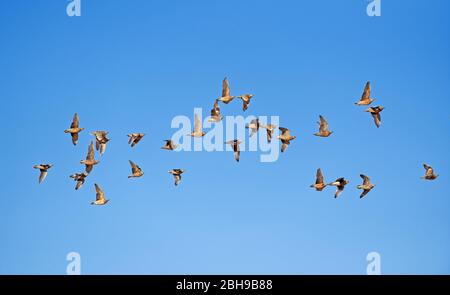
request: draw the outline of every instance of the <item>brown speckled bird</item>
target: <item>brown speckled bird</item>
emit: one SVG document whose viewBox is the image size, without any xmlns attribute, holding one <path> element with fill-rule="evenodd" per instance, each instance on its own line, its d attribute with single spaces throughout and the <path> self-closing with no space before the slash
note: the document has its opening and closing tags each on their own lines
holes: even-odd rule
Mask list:
<svg viewBox="0 0 450 295">
<path fill-rule="evenodd" d="M 325 118 L 321 115 L 319 116 L 320 120 L 318 123 L 319 125 L 319 132 L 315 133 L 314 135 L 321 137 L 326 137 L 330 136 L 333 132 L 334 131 L 329 131 L 329 127 L 328 123 Z"/>
<path fill-rule="evenodd" d="M 258 132 L 259 128 L 260 128 L 260 124 L 258 119 L 252 119 L 250 123 L 244 127 L 251 130 L 250 137 L 251 137 Z"/>
<path fill-rule="evenodd" d="M 371 93 L 371 90 L 370 81 L 368 81 L 365 86 L 363 93 L 360 100 L 354 104 L 361 106 L 362 105 L 370 105 L 375 99 L 370 97 Z"/>
<path fill-rule="evenodd" d="M 279 131 L 280 129 L 282 132 L 282 134 L 278 136 L 277 135 L 277 139 L 280 139 L 282 143 L 281 152 L 284 152 L 290 144 L 290 141 L 295 139 L 296 137 L 297 136 L 292 136 L 289 129 L 283 127 L 279 127 Z"/>
<path fill-rule="evenodd" d="M 432 180 L 436 179 L 439 175 L 436 175 L 432 167 L 426 164 L 423 164 L 424 169 L 426 170 L 425 174 L 426 175 L 420 178 L 427 180 Z"/>
<path fill-rule="evenodd" d="M 107 138 L 107 136 L 108 132 L 104 131 L 95 131 L 90 133 L 95 136 L 96 140 L 96 150 L 100 152 L 100 155 L 103 155 L 106 149 L 106 146 L 107 142 L 111 139 Z"/>
<path fill-rule="evenodd" d="M 160 148 L 162 149 L 171 150 L 175 150 L 177 147 L 178 146 L 174 144 L 172 140 L 168 139 L 170 140 L 165 140 L 166 144 L 162 147 Z"/>
<path fill-rule="evenodd" d="M 86 167 L 86 172 L 89 173 L 92 171 L 94 165 L 98 164 L 99 162 L 94 159 L 94 150 L 93 143 L 92 140 L 90 144 L 88 147 L 88 152 L 86 158 L 86 160 L 81 160 L 80 163 L 85 165 Z"/>
<path fill-rule="evenodd" d="M 379 128 L 381 124 L 381 118 L 380 114 L 384 109 L 384 107 L 380 106 L 376 106 L 374 107 L 370 107 L 364 111 L 366 112 L 370 112 L 374 120 L 376 126 Z"/>
<path fill-rule="evenodd" d="M 48 173 L 48 170 L 53 167 L 53 164 L 41 164 L 33 166 L 34 169 L 38 169 L 40 170 L 39 183 L 42 183 L 46 177 Z"/>
<path fill-rule="evenodd" d="M 250 103 L 251 99 L 253 96 L 252 94 L 245 94 L 237 97 L 240 98 L 242 100 L 243 104 L 243 111 L 246 111 L 247 110 Z"/>
<path fill-rule="evenodd" d="M 83 184 L 84 184 L 85 180 L 88 175 L 87 171 L 82 173 L 76 173 L 69 176 L 74 179 L 77 183 L 76 182 L 75 190 L 76 190 L 80 189 Z"/>
<path fill-rule="evenodd" d="M 309 187 L 314 188 L 317 190 L 315 191 L 321 191 L 327 186 L 324 182 L 324 179 L 320 168 L 318 168 L 316 174 L 316 182 Z"/>
<path fill-rule="evenodd" d="M 144 136 L 146 134 L 142 133 L 132 133 L 127 135 L 129 138 L 128 144 L 131 144 L 131 147 L 133 147 L 140 142 L 140 141 Z"/>
<path fill-rule="evenodd" d="M 223 102 L 223 103 L 227 104 L 233 100 L 235 96 L 231 96 L 230 91 L 229 82 L 228 84 L 228 79 L 225 77 L 222 83 L 222 95 L 218 100 Z"/>
<path fill-rule="evenodd" d="M 362 198 L 374 188 L 374 186 L 370 181 L 369 177 L 365 176 L 367 175 L 360 174 L 360 176 L 363 180 L 363 184 L 357 186 L 358 189 L 362 189 L 363 191 L 360 196 L 360 198 Z"/>
<path fill-rule="evenodd" d="M 64 130 L 65 133 L 70 133 L 72 138 L 72 142 L 74 146 L 75 145 L 78 143 L 79 133 L 80 132 L 84 130 L 84 128 L 80 128 L 79 125 L 79 119 L 77 113 L 75 113 L 73 117 L 73 119 L 71 125 L 69 129 Z"/>
<path fill-rule="evenodd" d="M 174 176 L 174 178 L 175 182 L 174 183 L 176 187 L 181 181 L 181 174 L 185 172 L 185 170 L 181 169 L 173 169 L 169 171 L 168 172 Z"/>
<path fill-rule="evenodd" d="M 229 144 L 232 146 L 234 154 L 234 159 L 238 162 L 239 162 L 240 156 L 240 150 L 239 146 L 242 142 L 240 140 L 236 139 L 235 140 L 231 140 L 224 143 Z"/>
<path fill-rule="evenodd" d="M 195 114 L 194 119 L 194 129 L 191 133 L 190 135 L 193 137 L 202 137 L 206 134 L 202 129 L 202 123 L 197 114 Z"/>
<path fill-rule="evenodd" d="M 96 200 L 92 202 L 91 201 L 91 205 L 104 205 L 109 202 L 108 198 L 107 200 L 104 193 L 100 187 L 100 186 L 95 183 L 96 195 Z"/>
<path fill-rule="evenodd" d="M 337 190 L 334 197 L 336 198 L 341 194 L 345 187 L 349 182 L 349 181 L 342 177 L 343 178 L 338 178 L 336 181 L 329 184 L 328 185 L 332 186 L 336 186 L 337 188 Z"/>
<path fill-rule="evenodd" d="M 216 98 L 213 108 L 211 110 L 211 117 L 207 120 L 210 122 L 217 122 L 221 121 L 223 117 L 222 117 L 220 113 L 220 109 L 219 104 L 217 99 Z"/>
<path fill-rule="evenodd" d="M 133 161 L 129 160 L 129 162 L 131 166 L 132 174 L 127 177 L 130 178 L 137 178 L 143 176 L 144 174 L 141 168 L 136 164 Z"/>
<path fill-rule="evenodd" d="M 276 130 L 277 126 L 272 124 L 262 125 L 261 123 L 260 127 L 266 129 L 267 137 L 267 142 L 270 143 L 272 139 L 273 132 Z"/>
</svg>

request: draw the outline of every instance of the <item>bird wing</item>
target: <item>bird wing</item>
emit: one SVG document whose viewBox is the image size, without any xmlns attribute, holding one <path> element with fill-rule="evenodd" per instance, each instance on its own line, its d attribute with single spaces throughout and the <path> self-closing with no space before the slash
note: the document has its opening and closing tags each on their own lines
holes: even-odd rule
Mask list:
<svg viewBox="0 0 450 295">
<path fill-rule="evenodd" d="M 213 109 L 217 110 L 217 112 L 220 112 L 220 109 L 218 100 L 216 99 L 213 106 Z"/>
<path fill-rule="evenodd" d="M 172 141 L 173 140 L 165 140 L 166 144 L 165 143 L 165 147 L 171 148 L 172 149 L 174 147 Z"/>
<path fill-rule="evenodd" d="M 363 93 L 361 97 L 361 101 L 368 100 L 369 100 L 371 92 L 370 82 L 368 81 L 365 86 Z"/>
<path fill-rule="evenodd" d="M 320 167 L 318 170 L 317 168 L 316 179 L 316 184 L 322 184 L 324 182 L 322 173 Z"/>
<path fill-rule="evenodd" d="M 337 186 L 337 189 L 335 194 L 335 198 L 336 198 L 342 193 L 343 189 L 343 187 L 339 186 Z"/>
<path fill-rule="evenodd" d="M 248 108 L 250 101 L 248 100 L 249 101 L 243 100 L 243 111 L 246 111 Z"/>
<path fill-rule="evenodd" d="M 432 176 L 434 173 L 434 171 L 432 167 L 426 164 L 424 164 L 424 168 L 426 169 L 426 176 Z"/>
<path fill-rule="evenodd" d="M 284 152 L 286 150 L 290 143 L 289 141 L 282 141 L 283 143 L 281 148 L 281 152 Z"/>
<path fill-rule="evenodd" d="M 86 160 L 94 160 L 94 152 L 93 143 L 92 140 L 88 147 L 88 151 L 87 155 Z"/>
<path fill-rule="evenodd" d="M 181 180 L 181 174 L 174 174 L 175 184 L 176 185 L 178 185 Z"/>
<path fill-rule="evenodd" d="M 234 156 L 235 160 L 239 162 L 240 155 L 240 151 L 238 147 L 238 145 L 236 145 L 235 148 L 234 152 Z"/>
<path fill-rule="evenodd" d="M 380 127 L 381 123 L 381 117 L 380 113 L 375 113 L 377 114 L 372 114 L 372 115 L 374 119 L 374 121 L 377 127 Z"/>
<path fill-rule="evenodd" d="M 432 167 L 426 164 L 423 164 L 423 166 L 427 173 L 428 175 L 428 171 L 434 172 L 433 171 Z"/>
<path fill-rule="evenodd" d="M 282 130 L 282 136 L 286 137 L 290 137 L 291 136 L 290 131 L 289 129 L 280 127 L 280 130 Z"/>
<path fill-rule="evenodd" d="M 78 133 L 71 133 L 72 141 L 72 142 L 75 146 L 78 141 L 79 137 Z"/>
<path fill-rule="evenodd" d="M 106 143 L 101 143 L 100 146 L 100 150 L 99 151 L 101 155 L 103 155 L 106 149 Z"/>
<path fill-rule="evenodd" d="M 79 126 L 79 119 L 77 113 L 75 113 L 73 117 L 73 119 L 71 124 L 71 128 L 78 128 Z"/>
<path fill-rule="evenodd" d="M 324 131 L 328 130 L 328 123 L 324 117 L 320 115 L 319 117 L 320 119 L 320 128 L 319 128 L 321 132 Z"/>
<path fill-rule="evenodd" d="M 134 139 L 134 138 L 133 134 L 128 134 L 129 139 L 128 144 L 130 144 Z"/>
<path fill-rule="evenodd" d="M 76 185 L 75 190 L 77 190 L 83 185 L 84 181 L 84 179 L 80 179 L 79 181 L 78 179 Z"/>
<path fill-rule="evenodd" d="M 366 186 L 364 185 L 368 185 L 370 184 L 370 180 L 369 177 L 365 176 L 367 175 L 360 174 L 360 176 L 363 180 L 363 185 Z"/>
<path fill-rule="evenodd" d="M 230 89 L 229 84 L 227 78 L 224 78 L 222 85 L 222 97 L 226 97 L 230 96 Z"/>
<path fill-rule="evenodd" d="M 48 173 L 47 170 L 40 169 L 42 170 L 40 170 L 39 183 L 41 183 L 45 179 Z"/>
<path fill-rule="evenodd" d="M 216 117 L 220 116 L 220 109 L 217 98 L 214 103 L 214 105 L 212 109 L 211 110 L 211 117 Z"/>
<path fill-rule="evenodd" d="M 267 141 L 270 143 L 272 139 L 272 135 L 273 131 L 269 129 L 266 129 L 267 133 Z"/>
<path fill-rule="evenodd" d="M 198 133 L 202 132 L 202 124 L 198 116 L 196 115 L 198 114 L 195 114 L 194 123 L 194 132 Z"/>
<path fill-rule="evenodd" d="M 93 184 L 95 185 L 96 193 L 96 199 L 97 201 L 104 200 L 105 200 L 104 192 L 101 189 L 97 184 Z"/>
<path fill-rule="evenodd" d="M 137 166 L 133 161 L 129 160 L 129 162 L 131 166 L 132 172 L 133 174 L 139 171 L 138 167 Z"/>
<path fill-rule="evenodd" d="M 366 190 L 368 189 L 364 190 L 363 190 L 360 196 L 360 198 L 363 198 L 366 194 L 370 192 L 370 190 Z"/>
</svg>

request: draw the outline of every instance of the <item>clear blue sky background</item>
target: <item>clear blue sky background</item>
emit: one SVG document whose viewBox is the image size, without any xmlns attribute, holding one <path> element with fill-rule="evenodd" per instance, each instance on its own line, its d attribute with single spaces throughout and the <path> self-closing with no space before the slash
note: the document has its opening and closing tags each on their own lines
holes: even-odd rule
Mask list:
<svg viewBox="0 0 450 295">
<path fill-rule="evenodd" d="M 383 274 L 450 274 L 449 162 L 450 2 L 445 0 L 423 1 L 382 1 L 382 17 L 371 18 L 366 15 L 367 0 L 335 1 L 82 1 L 82 17 L 69 18 L 65 12 L 67 1 L 8 1 L 0 11 L 0 123 L 2 127 L 0 209 L 0 274 L 65 274 L 67 252 L 80 252 L 83 274 L 366 274 L 366 254 L 372 251 L 380 252 Z M 192 115 L 193 107 L 204 107 L 207 112 L 220 94 L 222 77 L 229 76 L 232 93 L 252 92 L 255 96 L 246 115 L 280 115 L 281 124 L 292 129 L 297 138 L 276 163 L 260 163 L 258 152 L 242 153 L 240 163 L 234 162 L 231 153 L 184 152 L 178 153 L 159 150 L 163 140 L 172 136 L 171 121 L 175 115 Z M 76 192 L 70 174 L 84 169 L 78 162 L 85 157 L 91 130 L 110 130 L 111 143 L 82 190 Z M 352 104 L 360 97 L 365 81 L 372 81 L 373 95 L 385 108 L 381 129 L 375 129 L 371 116 Z M 329 182 L 343 175 L 351 181 L 340 199 L 334 199 L 332 187 L 318 193 L 309 187 L 319 166 Z M 78 112 L 83 130 L 76 148 L 62 131 L 69 126 L 73 113 Z M 313 137 L 319 113 L 325 115 L 335 133 L 328 139 Z M 359 200 L 360 172 L 369 175 L 377 186 L 365 199 Z M 95 196 L 93 182 L 100 183 L 111 203 L 99 208 L 89 204 Z M 44 161 L 56 164 L 43 184 L 37 185 L 38 172 L 31 167 Z M 127 146 L 126 134 L 137 130 L 148 134 L 134 150 Z M 421 180 L 424 162 L 431 164 L 440 176 L 434 183 Z M 145 172 L 144 178 L 129 180 L 129 158 L 137 162 Z M 187 169 L 180 187 L 175 187 L 167 170 L 178 167 Z M 224 114 L 242 114 L 240 101 L 221 107 Z"/>
</svg>

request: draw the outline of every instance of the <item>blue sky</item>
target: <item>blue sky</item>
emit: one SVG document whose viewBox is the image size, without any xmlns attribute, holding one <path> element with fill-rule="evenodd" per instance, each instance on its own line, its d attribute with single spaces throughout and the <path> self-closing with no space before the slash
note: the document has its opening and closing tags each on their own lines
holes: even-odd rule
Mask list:
<svg viewBox="0 0 450 295">
<path fill-rule="evenodd" d="M 66 14 L 66 1 L 11 1 L 0 10 L 0 83 L 3 168 L 0 173 L 3 184 L 0 189 L 0 274 L 65 274 L 67 253 L 74 251 L 81 254 L 81 271 L 85 274 L 366 274 L 366 254 L 373 251 L 380 253 L 383 274 L 450 274 L 449 161 L 449 138 L 450 26 L 448 1 L 382 1 L 382 16 L 371 18 L 366 15 L 366 0 L 336 1 L 122 1 L 82 1 L 82 16 L 69 18 Z M 274 115 L 298 137 L 275 163 L 260 163 L 258 152 L 242 152 L 240 164 L 233 161 L 231 152 L 167 152 L 159 148 L 176 130 L 170 128 L 171 119 L 178 115 L 192 116 L 194 107 L 203 107 L 208 113 L 226 75 L 234 94 L 252 92 L 255 96 L 246 115 Z M 84 169 L 78 162 L 85 157 L 91 130 L 108 130 L 112 142 L 82 189 L 76 192 L 70 174 Z M 385 108 L 382 114 L 382 127 L 376 130 L 370 115 L 355 106 L 366 80 L 372 81 L 372 93 Z M 332 187 L 318 193 L 309 187 L 319 166 L 328 182 L 343 176 L 351 181 L 339 199 L 334 199 Z M 83 131 L 75 148 L 63 130 L 68 128 L 74 112 L 78 112 Z M 334 134 L 326 139 L 313 137 L 319 113 L 326 117 Z M 93 182 L 99 183 L 111 201 L 107 206 L 97 207 L 88 204 L 95 196 Z M 370 176 L 376 187 L 365 199 L 359 200 L 360 172 Z M 37 185 L 38 172 L 31 166 L 46 162 L 55 164 L 44 183 Z M 440 176 L 434 183 L 421 180 L 424 162 L 432 165 Z M 129 180 L 129 158 L 139 164 L 145 172 L 144 178 Z M 133 149 L 126 145 L 127 132 L 146 132 L 146 137 Z M 167 170 L 178 167 L 187 169 L 180 186 L 176 188 Z M 239 101 L 221 107 L 225 115 L 243 115 Z"/>
</svg>

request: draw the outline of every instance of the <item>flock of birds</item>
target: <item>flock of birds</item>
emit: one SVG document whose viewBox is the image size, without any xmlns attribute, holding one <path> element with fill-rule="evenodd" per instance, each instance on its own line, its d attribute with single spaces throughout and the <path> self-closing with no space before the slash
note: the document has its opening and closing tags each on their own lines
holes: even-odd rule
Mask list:
<svg viewBox="0 0 450 295">
<path fill-rule="evenodd" d="M 276 138 L 282 142 L 281 152 L 285 152 L 291 142 L 297 136 L 292 136 L 289 129 L 270 124 L 261 124 L 258 119 L 253 119 L 246 127 L 250 132 L 250 137 L 257 133 L 261 127 L 266 130 L 267 140 L 270 144 L 272 140 L 273 134 L 278 128 L 282 132 Z M 235 97 L 231 95 L 228 79 L 224 78 L 222 85 L 222 96 L 216 99 L 211 110 L 211 115 L 208 121 L 213 122 L 220 122 L 223 117 L 220 110 L 219 101 L 227 105 L 236 97 L 242 100 L 243 104 L 243 111 L 247 110 L 251 102 L 252 94 L 246 94 Z M 94 143 L 92 140 L 88 147 L 87 158 L 79 162 L 85 166 L 85 171 L 69 175 L 76 183 L 75 190 L 80 189 L 93 169 L 100 161 L 95 160 Z M 317 191 L 321 191 L 327 186 L 336 186 L 335 199 L 341 194 L 349 181 L 343 177 L 338 178 L 333 182 L 325 184 L 323 175 L 320 167 L 316 173 L 316 182 L 310 186 Z M 104 153 L 109 140 L 107 131 L 95 131 L 90 133 L 95 137 L 95 148 L 102 156 Z M 79 127 L 79 116 L 75 113 L 70 127 L 63 132 L 71 135 L 73 145 L 77 145 L 80 132 L 84 130 L 84 128 Z M 358 106 L 370 106 L 375 99 L 371 97 L 371 89 L 370 82 L 367 82 L 362 95 L 359 101 L 355 103 Z M 334 132 L 329 130 L 329 126 L 327 121 L 321 114 L 319 117 L 319 131 L 313 135 L 321 137 L 328 137 Z M 362 184 L 356 187 L 362 191 L 360 198 L 366 196 L 375 186 L 366 175 L 360 173 L 360 177 L 364 180 Z M 370 113 L 377 128 L 381 126 L 381 117 L 380 113 L 385 109 L 381 106 L 371 106 L 364 111 Z M 96 194 L 96 200 L 90 203 L 93 205 L 105 205 L 109 201 L 98 184 L 94 183 Z M 202 123 L 195 113 L 194 120 L 194 129 L 189 136 L 196 137 L 202 137 L 207 133 L 203 131 Z M 240 150 L 239 146 L 242 142 L 238 139 L 224 142 L 233 148 L 234 159 L 239 163 L 240 155 Z M 49 169 L 54 166 L 51 164 L 40 164 L 32 167 L 40 170 L 39 183 L 43 182 L 47 175 Z M 134 178 L 141 177 L 145 174 L 140 167 L 130 159 L 131 173 L 127 178 Z M 141 141 L 145 134 L 143 133 L 132 133 L 128 135 L 129 139 L 128 143 L 133 147 Z M 426 171 L 422 179 L 429 180 L 433 180 L 438 177 L 431 166 L 424 164 L 423 166 Z M 167 171 L 174 176 L 174 183 L 177 187 L 181 180 L 181 175 L 186 171 L 178 168 Z M 175 150 L 178 146 L 170 139 L 165 141 L 165 145 L 161 148 L 167 150 Z"/>
</svg>

